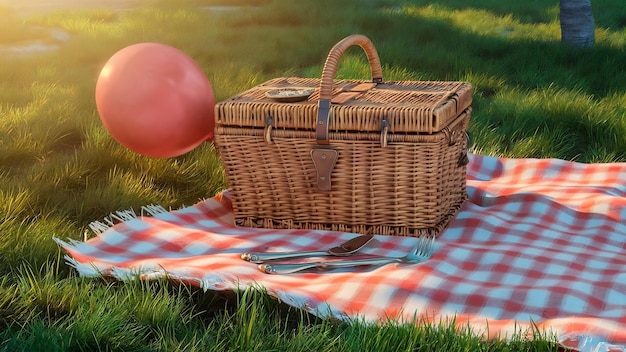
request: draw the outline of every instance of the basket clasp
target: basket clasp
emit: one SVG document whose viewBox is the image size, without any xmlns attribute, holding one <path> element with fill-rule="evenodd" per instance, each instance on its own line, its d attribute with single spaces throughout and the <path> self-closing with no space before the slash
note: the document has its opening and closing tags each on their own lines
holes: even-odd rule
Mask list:
<svg viewBox="0 0 626 352">
<path fill-rule="evenodd" d="M 311 157 L 315 166 L 316 172 L 317 183 L 320 190 L 325 191 L 331 191 L 331 175 L 335 165 L 338 158 L 338 151 L 334 149 L 326 148 L 315 148 L 311 150 Z"/>
</svg>

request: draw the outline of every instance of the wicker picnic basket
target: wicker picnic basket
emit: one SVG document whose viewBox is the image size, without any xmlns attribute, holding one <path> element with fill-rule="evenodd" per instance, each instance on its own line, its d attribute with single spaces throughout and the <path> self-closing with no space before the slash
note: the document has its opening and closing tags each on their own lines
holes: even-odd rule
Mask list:
<svg viewBox="0 0 626 352">
<path fill-rule="evenodd" d="M 292 77 L 276 78 L 216 104 L 216 127 L 214 140 L 222 159 L 232 200 L 236 225 L 247 227 L 316 229 L 371 234 L 413 236 L 428 234 L 438 235 L 456 213 L 466 199 L 467 129 L 471 112 L 471 84 L 462 82 L 418 81 L 384 82 L 377 50 L 366 36 L 356 34 L 345 38 L 332 48 L 326 60 L 321 79 Z M 335 80 L 338 61 L 348 47 L 358 45 L 366 52 L 371 68 L 372 80 Z"/>
</svg>

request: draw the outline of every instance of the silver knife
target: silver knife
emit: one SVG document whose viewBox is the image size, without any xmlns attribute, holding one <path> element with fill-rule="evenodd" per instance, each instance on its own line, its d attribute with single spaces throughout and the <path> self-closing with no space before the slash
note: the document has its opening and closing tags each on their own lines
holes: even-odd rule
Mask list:
<svg viewBox="0 0 626 352">
<path fill-rule="evenodd" d="M 309 257 L 322 256 L 348 256 L 358 251 L 373 239 L 373 235 L 361 235 L 351 239 L 338 246 L 322 251 L 285 252 L 248 252 L 241 255 L 241 259 L 255 263 L 261 263 L 265 261 L 280 259 Z"/>
</svg>

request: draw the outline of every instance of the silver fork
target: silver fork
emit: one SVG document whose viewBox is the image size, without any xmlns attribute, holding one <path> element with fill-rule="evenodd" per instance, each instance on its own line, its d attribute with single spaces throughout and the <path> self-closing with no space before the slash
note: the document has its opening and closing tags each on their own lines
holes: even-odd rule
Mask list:
<svg viewBox="0 0 626 352">
<path fill-rule="evenodd" d="M 362 259 L 346 260 L 326 261 L 306 263 L 299 263 L 295 264 L 281 263 L 261 264 L 257 267 L 266 274 L 287 274 L 313 268 L 324 269 L 359 266 L 364 265 L 383 265 L 396 262 L 401 263 L 417 264 L 428 260 L 432 254 L 435 240 L 435 236 L 421 236 L 415 247 L 406 255 L 402 257 L 381 257 Z"/>
</svg>

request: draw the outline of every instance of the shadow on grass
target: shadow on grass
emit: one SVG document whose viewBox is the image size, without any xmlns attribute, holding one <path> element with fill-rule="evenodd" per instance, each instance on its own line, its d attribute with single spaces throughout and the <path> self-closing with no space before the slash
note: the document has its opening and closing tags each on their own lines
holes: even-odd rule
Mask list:
<svg viewBox="0 0 626 352">
<path fill-rule="evenodd" d="M 400 11 L 388 11 L 384 14 L 362 20 L 360 26 L 376 45 L 383 63 L 392 66 L 399 65 L 413 70 L 428 69 L 429 76 L 448 79 L 459 78 L 452 75 L 476 72 L 491 76 L 504 78 L 508 85 L 531 89 L 547 85 L 555 85 L 572 90 L 583 89 L 585 93 L 600 96 L 616 91 L 623 92 L 626 88 L 623 83 L 626 78 L 625 62 L 626 52 L 600 43 L 589 49 L 575 49 L 562 45 L 559 40 L 553 40 L 513 37 L 509 38 L 505 28 L 499 33 L 487 36 L 474 33 L 469 29 L 463 29 L 455 26 L 446 20 L 422 16 L 418 13 L 408 13 Z M 456 11 L 453 7 L 441 9 L 445 11 Z M 495 16 L 507 16 L 494 11 Z M 446 3 L 450 1 L 441 0 L 434 3 Z M 387 52 L 386 49 L 403 50 Z M 518 23 L 517 14 L 511 13 L 515 18 Z"/>
</svg>

